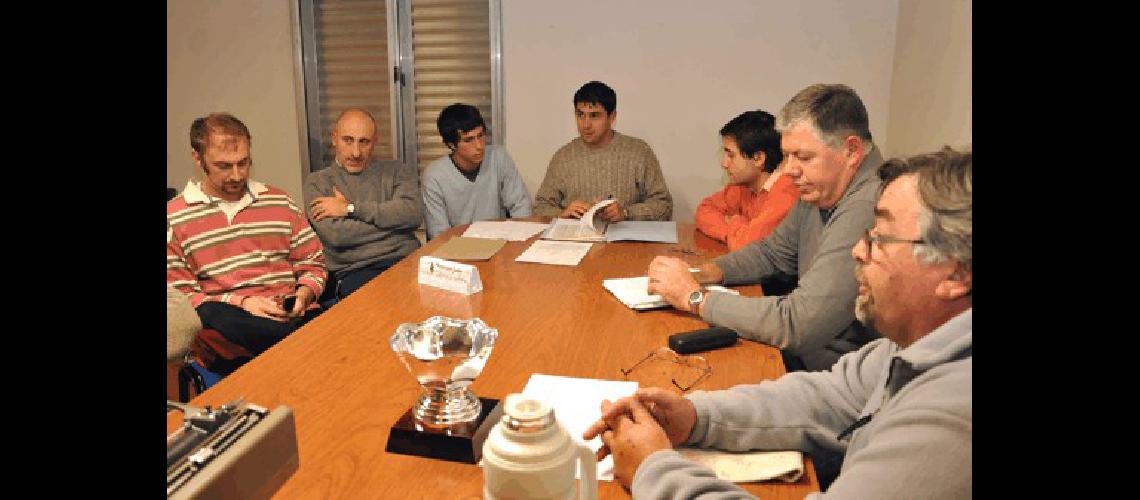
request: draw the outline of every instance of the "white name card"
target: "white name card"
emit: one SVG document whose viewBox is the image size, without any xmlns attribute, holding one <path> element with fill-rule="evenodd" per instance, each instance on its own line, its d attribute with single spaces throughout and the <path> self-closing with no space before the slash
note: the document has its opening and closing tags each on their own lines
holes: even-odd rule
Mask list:
<svg viewBox="0 0 1140 500">
<path fill-rule="evenodd" d="M 428 256 L 421 256 L 419 263 L 419 271 L 418 282 L 422 284 L 468 295 L 480 292 L 483 289 L 478 269 L 472 265 L 464 264 Z"/>
</svg>

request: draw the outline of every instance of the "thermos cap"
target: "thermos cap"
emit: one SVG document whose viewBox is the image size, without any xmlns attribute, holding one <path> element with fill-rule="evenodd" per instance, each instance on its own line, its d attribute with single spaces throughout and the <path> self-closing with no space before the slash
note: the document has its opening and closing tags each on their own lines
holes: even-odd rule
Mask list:
<svg viewBox="0 0 1140 500">
<path fill-rule="evenodd" d="M 554 409 L 543 401 L 516 393 L 508 395 L 505 400 L 504 413 L 501 423 L 508 429 L 521 432 L 541 432 L 553 426 L 555 422 Z"/>
</svg>

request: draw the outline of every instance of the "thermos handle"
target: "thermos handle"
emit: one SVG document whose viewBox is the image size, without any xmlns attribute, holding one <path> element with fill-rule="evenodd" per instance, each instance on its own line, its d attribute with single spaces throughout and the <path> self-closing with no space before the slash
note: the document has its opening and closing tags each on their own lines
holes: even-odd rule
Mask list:
<svg viewBox="0 0 1140 500">
<path fill-rule="evenodd" d="M 595 453 L 587 446 L 583 444 L 579 444 L 578 449 L 578 458 L 581 475 L 579 487 L 579 499 L 586 500 L 597 500 L 597 462 Z"/>
</svg>

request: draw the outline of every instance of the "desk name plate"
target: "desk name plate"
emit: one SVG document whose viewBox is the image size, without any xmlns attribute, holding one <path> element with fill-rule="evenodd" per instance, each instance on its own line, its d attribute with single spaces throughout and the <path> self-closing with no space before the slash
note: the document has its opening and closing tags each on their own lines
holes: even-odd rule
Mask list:
<svg viewBox="0 0 1140 500">
<path fill-rule="evenodd" d="M 419 263 L 418 283 L 468 295 L 480 292 L 483 288 L 478 269 L 472 265 L 464 264 L 428 256 L 421 256 Z"/>
</svg>

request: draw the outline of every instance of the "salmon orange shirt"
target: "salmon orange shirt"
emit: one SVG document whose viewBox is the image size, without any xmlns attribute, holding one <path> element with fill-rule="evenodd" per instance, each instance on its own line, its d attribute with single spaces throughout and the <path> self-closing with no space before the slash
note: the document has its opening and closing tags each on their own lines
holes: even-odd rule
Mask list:
<svg viewBox="0 0 1140 500">
<path fill-rule="evenodd" d="M 695 220 L 698 229 L 710 237 L 726 243 L 732 252 L 753 241 L 762 240 L 776 228 L 799 198 L 799 193 L 791 178 L 779 172 L 772 175 L 758 193 L 743 185 L 729 184 L 721 191 L 712 194 L 701 201 L 696 210 Z"/>
</svg>

